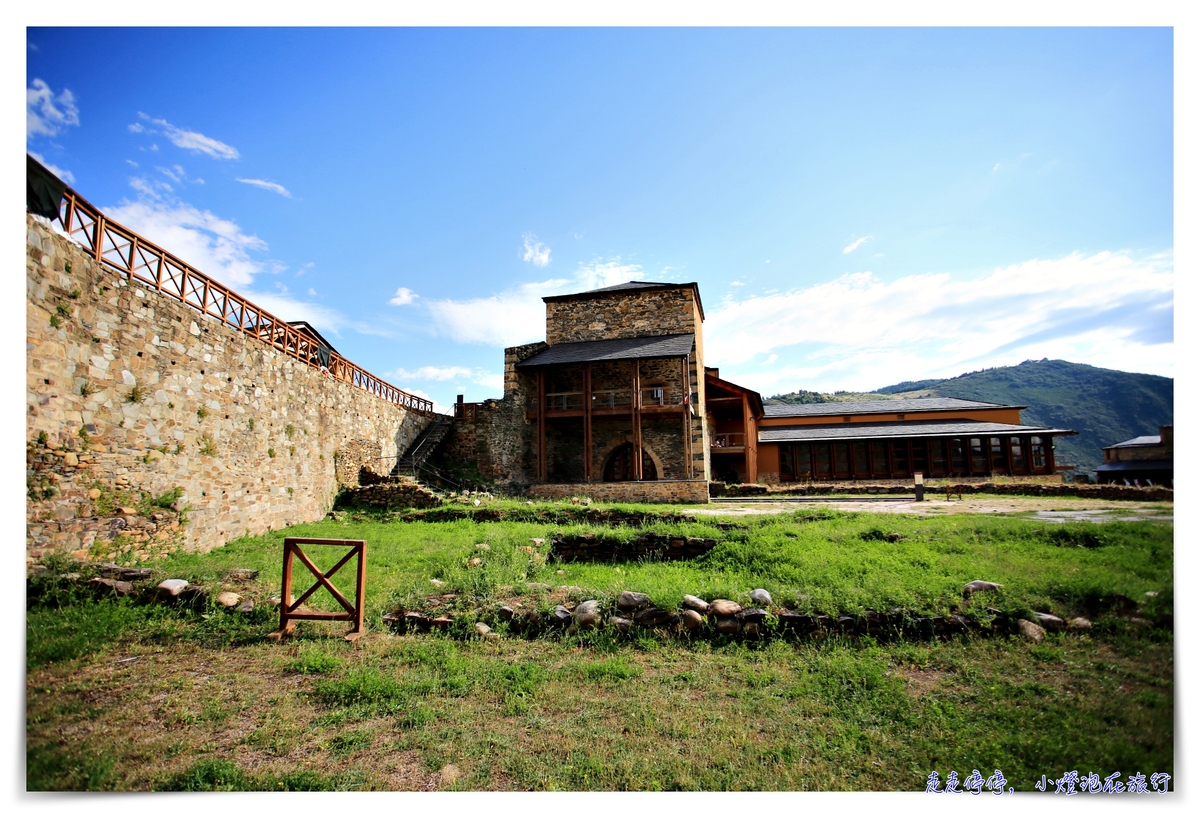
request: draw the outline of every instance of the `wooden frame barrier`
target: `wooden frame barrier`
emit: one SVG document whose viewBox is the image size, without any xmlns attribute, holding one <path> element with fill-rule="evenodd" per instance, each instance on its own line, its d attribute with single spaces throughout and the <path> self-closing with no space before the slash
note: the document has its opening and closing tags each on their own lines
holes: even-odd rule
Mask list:
<svg viewBox="0 0 1200 818">
<path fill-rule="evenodd" d="M 271 634 L 275 640 L 293 633 L 296 620 L 350 621 L 354 627 L 344 638 L 348 641 L 355 641 L 364 634 L 364 608 L 367 541 L 357 540 L 287 537 L 284 541 L 279 631 Z M 341 546 L 350 549 L 329 571 L 322 572 L 299 546 L 307 544 Z M 330 582 L 330 578 L 347 563 L 357 556 L 357 579 L 354 605 Z M 296 600 L 292 601 L 293 559 L 298 559 L 318 580 Z M 343 608 L 345 612 L 327 612 L 301 608 L 304 602 L 323 586 Z"/>
</svg>

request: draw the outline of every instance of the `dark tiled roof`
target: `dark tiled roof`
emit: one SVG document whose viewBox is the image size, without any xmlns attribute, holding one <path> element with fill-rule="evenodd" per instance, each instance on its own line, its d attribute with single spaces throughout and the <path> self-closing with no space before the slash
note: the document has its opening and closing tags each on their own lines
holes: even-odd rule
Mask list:
<svg viewBox="0 0 1200 818">
<path fill-rule="evenodd" d="M 932 398 L 836 402 L 812 404 L 768 404 L 764 406 L 766 417 L 804 417 L 830 415 L 889 413 L 911 413 L 929 411 L 951 411 L 977 409 L 1015 408 L 1020 409 L 1024 407 L 942 397 Z"/>
<path fill-rule="evenodd" d="M 802 442 L 847 440 L 873 438 L 902 438 L 1030 434 L 1053 435 L 1076 434 L 1071 430 L 966 420 L 944 421 L 899 421 L 880 423 L 847 423 L 839 425 L 807 425 L 784 427 L 760 427 L 758 436 L 759 442 Z"/>
<path fill-rule="evenodd" d="M 683 357 L 691 353 L 694 342 L 693 334 L 627 338 L 555 344 L 515 365 L 520 368 L 556 364 L 672 357 Z"/>
<path fill-rule="evenodd" d="M 681 289 L 690 287 L 693 291 L 700 314 L 701 320 L 705 317 L 697 283 L 693 282 L 685 283 L 630 281 L 624 283 L 587 291 L 542 297 L 545 303 L 589 298 L 593 296 L 620 292 L 625 291 L 630 292 L 665 289 Z"/>
<path fill-rule="evenodd" d="M 1106 448 L 1143 447 L 1156 447 L 1162 445 L 1161 438 L 1158 434 L 1150 436 L 1141 436 L 1115 444 Z"/>
</svg>

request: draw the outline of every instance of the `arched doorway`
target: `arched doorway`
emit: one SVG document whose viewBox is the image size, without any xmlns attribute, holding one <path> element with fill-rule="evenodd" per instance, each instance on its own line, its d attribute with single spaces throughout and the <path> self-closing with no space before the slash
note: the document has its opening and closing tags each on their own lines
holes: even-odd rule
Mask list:
<svg viewBox="0 0 1200 818">
<path fill-rule="evenodd" d="M 607 482 L 634 481 L 634 451 L 632 443 L 627 442 L 617 447 L 610 455 L 605 464 L 603 471 L 603 480 Z M 642 449 L 642 462 L 643 480 L 657 480 L 658 476 L 654 462 L 650 455 Z"/>
</svg>

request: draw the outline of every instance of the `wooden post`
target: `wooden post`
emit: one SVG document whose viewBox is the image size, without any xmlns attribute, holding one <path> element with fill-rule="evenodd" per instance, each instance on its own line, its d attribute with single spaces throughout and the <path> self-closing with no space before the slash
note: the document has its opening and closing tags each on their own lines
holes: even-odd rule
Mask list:
<svg viewBox="0 0 1200 818">
<path fill-rule="evenodd" d="M 583 441 L 583 465 L 584 481 L 590 483 L 592 479 L 593 454 L 592 447 L 592 417 L 591 413 L 592 399 L 592 364 L 589 362 L 584 364 L 583 379 L 583 426 L 584 432 Z"/>
<path fill-rule="evenodd" d="M 750 428 L 751 422 L 749 402 L 747 394 L 743 392 L 742 397 L 743 425 L 743 433 L 744 443 L 743 447 L 744 469 L 747 483 L 755 483 L 757 475 L 753 472 L 757 471 L 752 467 L 751 446 L 751 433 Z"/>
<path fill-rule="evenodd" d="M 694 478 L 692 448 L 691 401 L 689 375 L 689 356 L 685 356 L 681 361 L 681 402 L 683 410 L 682 417 L 683 424 L 684 444 L 683 448 L 686 466 L 685 474 L 688 479 Z"/>
<path fill-rule="evenodd" d="M 631 362 L 632 382 L 631 404 L 633 424 L 633 461 L 634 480 L 639 481 L 643 480 L 642 449 L 641 417 L 640 372 L 640 360 L 635 359 Z"/>
<path fill-rule="evenodd" d="M 537 460 L 537 476 L 538 482 L 546 482 L 545 420 L 545 371 L 542 367 L 537 372 Z"/>
</svg>

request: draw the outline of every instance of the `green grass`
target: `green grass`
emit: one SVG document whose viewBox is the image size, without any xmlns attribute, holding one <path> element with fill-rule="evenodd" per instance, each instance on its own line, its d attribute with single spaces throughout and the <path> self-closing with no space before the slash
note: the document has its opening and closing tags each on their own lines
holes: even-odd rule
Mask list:
<svg viewBox="0 0 1200 818">
<path fill-rule="evenodd" d="M 336 638 L 345 626 L 301 623 L 295 637 L 281 644 L 266 639 L 278 622 L 265 597 L 278 593 L 283 532 L 242 539 L 207 554 L 179 554 L 151 563 L 159 576 L 181 576 L 216 591 L 230 568 L 258 568 L 259 579 L 237 590 L 259 604 L 250 616 L 93 598 L 55 575 L 32 581 L 27 619 L 27 786 L 39 790 L 314 790 L 349 789 L 656 790 L 918 790 L 930 771 L 1002 770 L 1017 790 L 1029 790 L 1039 777 L 1071 770 L 1173 772 L 1173 634 L 1134 626 L 1111 607 L 1118 594 L 1149 619 L 1173 610 L 1172 528 L 1149 523 L 1053 524 L 990 515 L 933 518 L 831 513 L 742 518 L 729 530 L 712 520 L 653 522 L 647 530 L 718 539 L 717 549 L 695 561 L 564 565 L 543 561 L 553 534 L 589 531 L 633 539 L 644 529 L 535 521 L 546 508 L 525 507 L 525 521 L 392 522 L 363 515 L 288 529 L 288 535 L 368 539 L 367 603 L 370 634 L 353 645 Z M 878 643 L 870 639 L 689 640 L 644 633 L 623 640 L 610 630 L 493 640 L 471 638 L 473 622 L 502 600 L 549 611 L 552 597 L 523 583 L 580 586 L 572 597 L 611 600 L 623 589 L 644 591 L 659 605 L 674 607 L 684 593 L 742 599 L 756 586 L 768 589 L 780 605 L 837 614 L 898 605 L 933 614 L 961 604 L 961 585 L 974 578 L 1004 582 L 1003 592 L 978 596 L 968 610 L 1098 612 L 1091 634 L 1050 634 L 1040 646 L 1002 635 Z M 450 634 L 390 636 L 378 618 L 397 604 L 420 605 L 435 589 L 430 578 L 444 582 L 435 592 L 459 595 L 445 606 L 462 621 Z M 438 776 L 448 763 L 464 774 L 450 786 Z M 319 565 L 329 567 L 337 554 L 310 548 Z"/>
</svg>

